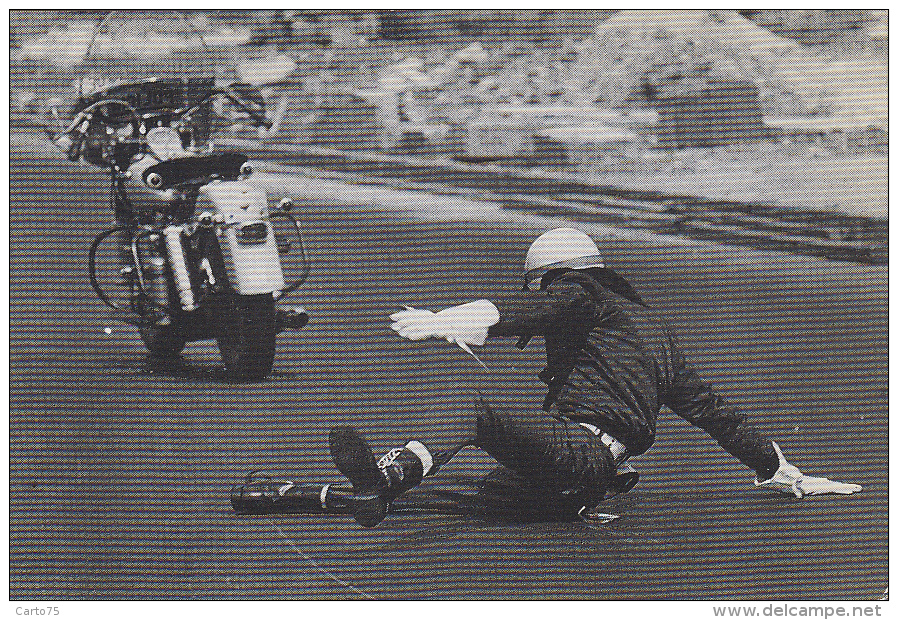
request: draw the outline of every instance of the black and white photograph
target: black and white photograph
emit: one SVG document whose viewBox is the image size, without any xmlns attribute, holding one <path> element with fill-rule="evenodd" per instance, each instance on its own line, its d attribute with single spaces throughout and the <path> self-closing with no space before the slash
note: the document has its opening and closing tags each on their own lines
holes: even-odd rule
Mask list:
<svg viewBox="0 0 898 620">
<path fill-rule="evenodd" d="M 37 9 L 11 8 L 9 14 L 9 616 L 72 616 L 78 603 L 93 603 L 91 619 L 141 612 L 140 603 L 577 601 L 579 614 L 675 613 L 660 604 L 693 603 L 689 617 L 788 616 L 880 617 L 889 609 L 888 226 L 888 9 Z M 217 615 L 265 613 L 265 607 L 215 607 Z M 203 612 L 193 606 L 156 609 L 177 618 Z"/>
</svg>

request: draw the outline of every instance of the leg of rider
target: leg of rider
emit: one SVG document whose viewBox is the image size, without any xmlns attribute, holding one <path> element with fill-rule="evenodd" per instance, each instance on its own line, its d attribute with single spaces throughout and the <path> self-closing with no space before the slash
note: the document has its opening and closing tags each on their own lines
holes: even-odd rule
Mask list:
<svg viewBox="0 0 898 620">
<path fill-rule="evenodd" d="M 477 445 L 506 467 L 514 471 L 535 487 L 543 489 L 555 497 L 563 499 L 575 512 L 584 506 L 593 507 L 601 501 L 614 475 L 614 459 L 607 447 L 593 434 L 575 423 L 558 420 L 541 411 L 523 410 L 497 411 L 481 400 L 478 418 Z"/>
<path fill-rule="evenodd" d="M 403 493 L 420 484 L 424 477 L 433 475 L 465 446 L 476 445 L 476 417 L 468 404 L 468 411 L 460 411 L 453 396 L 441 403 L 439 410 L 430 410 L 426 418 L 422 417 L 423 426 L 413 430 L 412 435 L 426 436 L 434 438 L 410 441 L 389 451 L 378 459 L 364 438 L 355 430 L 349 427 L 339 427 L 332 430 L 329 437 L 331 455 L 338 469 L 350 480 L 354 493 L 355 519 L 365 527 L 375 526 L 384 519 L 393 500 Z M 434 427 L 439 427 L 440 433 L 433 432 Z"/>
<path fill-rule="evenodd" d="M 433 475 L 463 448 L 476 445 L 477 427 L 476 417 L 470 409 L 470 397 L 466 402 L 467 407 L 462 410 L 446 411 L 438 416 L 443 430 L 440 438 L 434 437 L 423 441 L 417 440 L 409 441 L 405 446 L 391 450 L 378 461 L 379 468 L 385 473 L 389 483 L 388 497 L 391 500 L 420 483 L 423 477 Z"/>
<path fill-rule="evenodd" d="M 371 449 L 358 432 L 349 427 L 339 427 L 332 430 L 329 437 L 332 456 L 339 470 L 348 477 L 359 494 L 377 494 L 390 501 L 419 484 L 425 476 L 432 475 L 464 447 L 474 445 L 475 439 L 458 440 L 449 444 L 443 449 L 435 449 L 432 442 L 428 441 L 429 446 L 415 439 L 389 451 L 377 460 Z"/>
<path fill-rule="evenodd" d="M 366 527 L 376 526 L 384 519 L 393 500 L 401 494 L 419 484 L 424 476 L 436 471 L 439 466 L 447 461 L 463 446 L 456 444 L 450 452 L 432 451 L 419 441 L 410 441 L 403 446 L 390 451 L 378 461 L 370 447 L 357 431 L 349 427 L 337 427 L 330 432 L 329 441 L 331 454 L 336 467 L 352 482 L 354 515 L 357 522 Z"/>
<path fill-rule="evenodd" d="M 335 429 L 331 434 L 332 453 L 339 469 L 351 480 L 360 493 L 377 495 L 389 502 L 419 484 L 425 476 L 432 475 L 464 447 L 476 446 L 486 451 L 501 464 L 516 472 L 535 486 L 576 501 L 599 503 L 614 475 L 613 457 L 607 448 L 591 433 L 576 424 L 555 419 L 541 411 L 495 410 L 480 398 L 475 415 L 465 414 L 460 432 L 454 440 L 440 442 L 428 440 L 427 445 L 416 440 L 391 450 L 377 462 L 366 442 L 352 428 Z"/>
</svg>

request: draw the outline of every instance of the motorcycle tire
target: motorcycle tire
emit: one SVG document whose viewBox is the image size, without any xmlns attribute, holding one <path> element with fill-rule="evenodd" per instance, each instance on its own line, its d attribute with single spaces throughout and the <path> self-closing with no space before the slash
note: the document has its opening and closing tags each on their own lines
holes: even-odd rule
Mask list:
<svg viewBox="0 0 898 620">
<path fill-rule="evenodd" d="M 178 355 L 182 352 L 186 345 L 186 339 L 181 332 L 177 325 L 156 325 L 140 327 L 139 331 L 142 339 L 148 351 L 152 354 L 158 356 L 173 357 Z"/>
<path fill-rule="evenodd" d="M 219 314 L 216 329 L 216 338 L 224 363 L 226 379 L 231 382 L 243 382 L 260 381 L 270 374 L 274 361 L 277 330 L 274 298 L 271 294 L 251 295 L 241 295 L 234 293 L 223 293 L 219 301 Z"/>
</svg>

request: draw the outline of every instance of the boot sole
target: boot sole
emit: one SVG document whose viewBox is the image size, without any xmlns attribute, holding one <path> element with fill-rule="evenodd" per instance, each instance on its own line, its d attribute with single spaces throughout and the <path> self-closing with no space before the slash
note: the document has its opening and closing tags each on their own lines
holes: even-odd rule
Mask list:
<svg viewBox="0 0 898 620">
<path fill-rule="evenodd" d="M 329 433 L 329 445 L 332 458 L 339 471 L 349 479 L 353 487 L 356 522 L 365 527 L 373 527 L 383 521 L 389 508 L 389 503 L 379 493 L 379 489 L 384 483 L 383 473 L 377 466 L 375 455 L 367 443 L 356 430 L 350 427 L 337 427 Z"/>
<path fill-rule="evenodd" d="M 367 494 L 376 490 L 383 482 L 383 474 L 377 466 L 376 457 L 368 444 L 355 429 L 348 427 L 339 427 L 332 430 L 329 435 L 329 445 L 332 458 L 339 471 L 349 479 L 353 486 L 356 493 Z"/>
</svg>

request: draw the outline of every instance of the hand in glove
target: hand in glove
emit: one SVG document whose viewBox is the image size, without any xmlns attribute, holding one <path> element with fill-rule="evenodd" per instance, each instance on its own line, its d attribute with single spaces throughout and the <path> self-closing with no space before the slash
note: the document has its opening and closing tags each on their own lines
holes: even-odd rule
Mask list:
<svg viewBox="0 0 898 620">
<path fill-rule="evenodd" d="M 807 476 L 803 475 L 798 468 L 788 462 L 777 444 L 772 442 L 779 459 L 780 466 L 775 475 L 768 480 L 761 482 L 755 479 L 755 485 L 759 487 L 768 487 L 784 493 L 793 493 L 797 498 L 802 498 L 808 495 L 816 495 L 832 493 L 837 494 L 851 494 L 863 490 L 860 485 L 835 482 L 826 478 Z"/>
<path fill-rule="evenodd" d="M 412 340 L 422 340 L 430 338 L 443 338 L 452 343 L 481 346 L 485 343 L 488 328 L 498 322 L 500 318 L 499 312 L 495 305 L 485 299 L 447 308 L 437 313 L 408 307 L 404 310 L 391 315 L 393 330 L 403 337 Z"/>
</svg>

